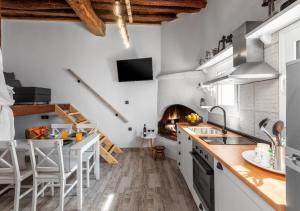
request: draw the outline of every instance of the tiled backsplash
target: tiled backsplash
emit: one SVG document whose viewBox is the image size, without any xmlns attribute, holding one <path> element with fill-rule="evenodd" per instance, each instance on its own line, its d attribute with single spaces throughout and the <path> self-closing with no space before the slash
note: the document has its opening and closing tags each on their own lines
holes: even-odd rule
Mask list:
<svg viewBox="0 0 300 211">
<path fill-rule="evenodd" d="M 265 118 L 270 118 L 271 120 L 267 128 L 270 132 L 271 131 L 273 124 L 278 120 L 279 116 L 279 80 L 277 79 L 257 82 L 241 85 L 239 87 L 239 102 L 237 106 L 233 107 L 225 107 L 228 114 L 227 123 L 228 127 L 235 130 L 238 130 L 245 133 L 259 138 L 266 139 L 266 136 L 259 130 L 258 125 L 261 120 Z M 264 57 L 265 55 L 265 62 L 267 63 L 277 70 L 279 69 L 279 56 L 278 33 L 273 35 L 273 41 L 271 45 L 265 46 Z M 209 121 L 214 122 L 218 124 L 223 124 L 223 119 L 221 113 L 209 113 Z M 211 72 L 215 72 L 216 69 L 222 69 L 227 70 L 231 68 L 232 63 L 230 61 L 226 62 L 223 62 L 217 65 L 219 67 L 212 67 Z M 220 68 L 220 65 L 224 66 Z M 229 58 L 229 60 L 233 58 Z"/>
</svg>

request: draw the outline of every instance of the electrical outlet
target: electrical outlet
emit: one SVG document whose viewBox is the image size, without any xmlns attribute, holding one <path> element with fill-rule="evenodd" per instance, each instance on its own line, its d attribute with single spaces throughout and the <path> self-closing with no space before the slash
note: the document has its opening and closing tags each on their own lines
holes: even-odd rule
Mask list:
<svg viewBox="0 0 300 211">
<path fill-rule="evenodd" d="M 49 119 L 49 115 L 41 115 L 41 119 Z"/>
</svg>

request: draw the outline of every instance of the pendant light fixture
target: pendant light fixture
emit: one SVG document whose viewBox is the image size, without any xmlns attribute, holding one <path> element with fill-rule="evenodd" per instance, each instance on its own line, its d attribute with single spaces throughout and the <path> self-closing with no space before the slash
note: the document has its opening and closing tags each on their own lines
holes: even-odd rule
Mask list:
<svg viewBox="0 0 300 211">
<path fill-rule="evenodd" d="M 121 4 L 119 0 L 117 0 L 115 1 L 114 10 L 114 14 L 117 18 L 117 23 L 121 36 L 123 40 L 123 42 L 126 48 L 128 48 L 130 47 L 128 31 L 126 22 L 124 18 L 124 15 Z"/>
</svg>

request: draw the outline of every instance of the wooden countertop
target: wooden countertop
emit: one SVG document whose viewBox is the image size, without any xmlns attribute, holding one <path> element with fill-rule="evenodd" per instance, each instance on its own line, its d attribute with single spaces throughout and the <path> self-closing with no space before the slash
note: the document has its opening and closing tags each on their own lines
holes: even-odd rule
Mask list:
<svg viewBox="0 0 300 211">
<path fill-rule="evenodd" d="M 240 179 L 250 188 L 269 204 L 277 211 L 284 211 L 286 207 L 286 183 L 285 176 L 272 173 L 261 169 L 252 165 L 244 160 L 241 155 L 243 151 L 254 149 L 256 145 L 209 145 L 198 136 L 186 128 L 189 127 L 183 123 L 178 125 L 187 132 L 193 139 L 199 143 L 212 155 L 235 175 Z M 211 127 L 216 128 L 218 127 L 204 123 L 203 123 L 196 127 Z M 226 135 L 229 137 L 234 136 L 238 135 L 230 132 Z"/>
</svg>

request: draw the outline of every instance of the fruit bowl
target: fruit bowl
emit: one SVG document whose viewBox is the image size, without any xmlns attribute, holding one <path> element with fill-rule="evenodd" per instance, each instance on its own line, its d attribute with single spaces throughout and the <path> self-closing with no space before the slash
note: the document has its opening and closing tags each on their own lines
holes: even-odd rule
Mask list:
<svg viewBox="0 0 300 211">
<path fill-rule="evenodd" d="M 192 113 L 190 114 L 185 117 L 187 121 L 190 125 L 195 126 L 201 123 L 202 121 L 202 116 L 201 118 L 198 114 L 194 113 Z"/>
</svg>

